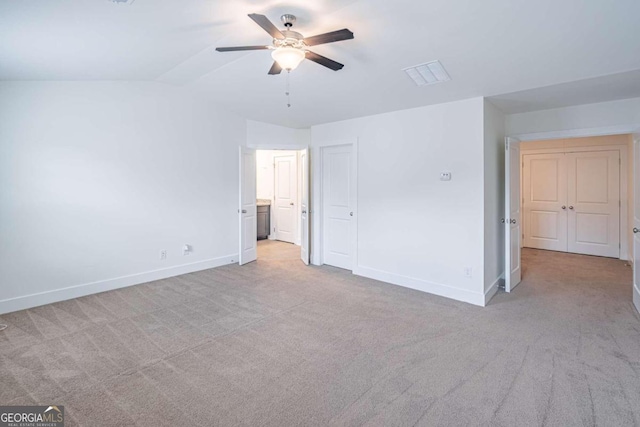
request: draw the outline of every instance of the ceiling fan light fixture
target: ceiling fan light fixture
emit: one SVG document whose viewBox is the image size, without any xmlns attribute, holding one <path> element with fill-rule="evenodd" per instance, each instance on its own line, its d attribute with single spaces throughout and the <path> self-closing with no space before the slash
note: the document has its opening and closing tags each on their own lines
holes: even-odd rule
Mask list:
<svg viewBox="0 0 640 427">
<path fill-rule="evenodd" d="M 272 58 L 279 64 L 281 68 L 289 71 L 295 69 L 305 58 L 305 51 L 301 49 L 293 47 L 287 46 L 279 47 L 272 51 Z"/>
<path fill-rule="evenodd" d="M 252 13 L 249 17 L 272 37 L 272 43 L 268 45 L 240 46 L 230 47 L 216 47 L 215 51 L 222 52 L 266 50 L 271 50 L 274 62 L 268 72 L 269 75 L 279 75 L 283 69 L 290 71 L 296 68 L 305 58 L 329 69 L 335 71 L 341 70 L 345 65 L 306 49 L 310 46 L 313 46 L 353 39 L 355 34 L 346 28 L 306 38 L 301 34 L 291 29 L 296 19 L 293 15 L 287 14 L 280 17 L 286 28 L 281 31 L 264 15 Z"/>
</svg>

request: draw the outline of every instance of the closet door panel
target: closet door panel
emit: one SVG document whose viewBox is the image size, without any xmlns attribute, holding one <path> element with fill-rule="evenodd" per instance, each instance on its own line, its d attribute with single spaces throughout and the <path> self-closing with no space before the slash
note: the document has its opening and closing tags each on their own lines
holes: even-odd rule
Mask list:
<svg viewBox="0 0 640 427">
<path fill-rule="evenodd" d="M 551 153 L 549 154 L 532 154 L 523 156 L 523 201 L 524 223 L 524 247 L 567 252 L 567 167 L 564 153 Z"/>
<path fill-rule="evenodd" d="M 618 151 L 598 151 L 596 152 L 585 152 L 567 153 L 568 175 L 568 251 L 574 253 L 620 258 L 620 167 Z"/>
</svg>

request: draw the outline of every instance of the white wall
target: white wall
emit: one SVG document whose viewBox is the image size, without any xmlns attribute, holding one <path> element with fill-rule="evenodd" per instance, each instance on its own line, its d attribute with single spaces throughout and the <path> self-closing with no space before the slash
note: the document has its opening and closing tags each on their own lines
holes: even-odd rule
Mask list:
<svg viewBox="0 0 640 427">
<path fill-rule="evenodd" d="M 504 226 L 499 220 L 504 217 L 504 190 L 505 164 L 504 157 L 505 115 L 486 99 L 484 105 L 484 281 L 485 303 L 496 293 L 501 278 L 504 272 L 504 241 L 505 233 Z"/>
<path fill-rule="evenodd" d="M 634 131 L 632 124 L 640 126 L 640 98 L 639 98 L 576 106 L 509 115 L 506 118 L 506 133 L 510 136 L 558 131 L 586 130 L 596 128 L 610 128 L 609 134 L 629 133 Z M 588 136 L 594 136 L 595 134 L 588 132 L 578 135 L 574 132 L 566 137 Z"/>
<path fill-rule="evenodd" d="M 616 129 L 640 122 L 640 98 L 506 116 L 506 130 L 500 112 L 482 98 L 478 98 L 326 124 L 307 129 L 293 129 L 252 121 L 222 111 L 197 94 L 155 83 L 0 82 L 0 281 L 0 313 L 219 265 L 237 260 L 238 146 L 289 149 L 319 147 L 341 141 L 358 141 L 358 274 L 484 306 L 503 268 L 502 231 L 496 220 L 503 214 L 503 135 L 534 134 L 605 127 Z M 193 246 L 194 253 L 184 258 L 180 251 L 185 242 Z M 441 171 L 453 172 L 451 182 L 438 181 Z M 159 260 L 160 249 L 168 249 L 168 260 Z M 465 267 L 473 269 L 472 277 L 465 277 Z"/>
<path fill-rule="evenodd" d="M 483 98 L 468 100 L 425 107 L 315 126 L 311 128 L 312 144 L 316 148 L 336 141 L 358 140 L 358 264 L 354 273 L 484 306 L 484 183 Z M 444 171 L 452 172 L 453 179 L 448 182 L 439 181 L 439 174 Z M 465 277 L 465 267 L 472 267 L 473 277 Z"/>
<path fill-rule="evenodd" d="M 256 163 L 257 171 L 256 176 L 257 180 L 256 195 L 258 199 L 267 199 L 272 200 L 274 196 L 274 179 L 273 156 L 274 150 L 256 150 Z"/>
<path fill-rule="evenodd" d="M 253 148 L 272 149 L 302 149 L 308 147 L 310 143 L 310 129 L 293 129 L 285 127 L 251 120 L 247 120 L 247 132 L 246 145 Z"/>
<path fill-rule="evenodd" d="M 196 95 L 156 83 L 83 83 L 8 82 L 0 84 L 0 260 L 0 313 L 228 263 L 237 259 L 238 245 L 238 146 L 246 141 L 246 122 L 238 116 L 223 112 Z M 193 254 L 182 257 L 181 249 L 185 242 L 193 246 Z M 161 248 L 169 252 L 165 261 L 158 259 Z"/>
</svg>

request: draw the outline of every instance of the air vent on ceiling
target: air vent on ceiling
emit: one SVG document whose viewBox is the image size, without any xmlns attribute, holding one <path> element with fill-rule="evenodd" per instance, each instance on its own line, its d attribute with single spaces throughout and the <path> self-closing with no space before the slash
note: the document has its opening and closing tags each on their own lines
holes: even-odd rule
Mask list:
<svg viewBox="0 0 640 427">
<path fill-rule="evenodd" d="M 438 60 L 403 69 L 407 74 L 415 83 L 418 86 L 428 85 L 452 80 L 440 62 Z"/>
</svg>

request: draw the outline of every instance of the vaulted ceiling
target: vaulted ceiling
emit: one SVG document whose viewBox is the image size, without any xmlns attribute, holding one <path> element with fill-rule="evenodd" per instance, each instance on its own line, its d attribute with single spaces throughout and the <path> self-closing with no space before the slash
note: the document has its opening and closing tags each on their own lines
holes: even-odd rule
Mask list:
<svg viewBox="0 0 640 427">
<path fill-rule="evenodd" d="M 636 0 L 589 1 L 579 0 L 419 0 L 317 0 L 263 1 L 249 0 L 136 0 L 130 5 L 107 0 L 0 0 L 0 80 L 153 80 L 209 94 L 218 103 L 248 118 L 297 128 L 371 114 L 479 96 L 494 97 L 505 110 L 524 111 L 536 102 L 546 107 L 569 102 L 557 100 L 567 87 L 575 100 L 603 101 L 639 95 L 640 45 L 640 3 Z M 285 90 L 288 75 L 267 76 L 272 61 L 268 51 L 216 53 L 215 46 L 270 44 L 270 37 L 245 15 L 252 12 L 266 14 L 277 26 L 282 13 L 291 13 L 299 17 L 294 29 L 307 36 L 347 27 L 355 33 L 355 39 L 316 47 L 312 50 L 346 64 L 343 70 L 334 72 L 306 60 L 289 75 L 292 108 L 286 106 Z M 418 87 L 401 71 L 404 67 L 439 59 L 452 77 L 451 81 L 431 86 Z M 542 87 L 542 96 L 553 101 L 541 102 L 535 91 Z M 616 90 L 608 91 L 606 82 L 613 82 Z"/>
</svg>

